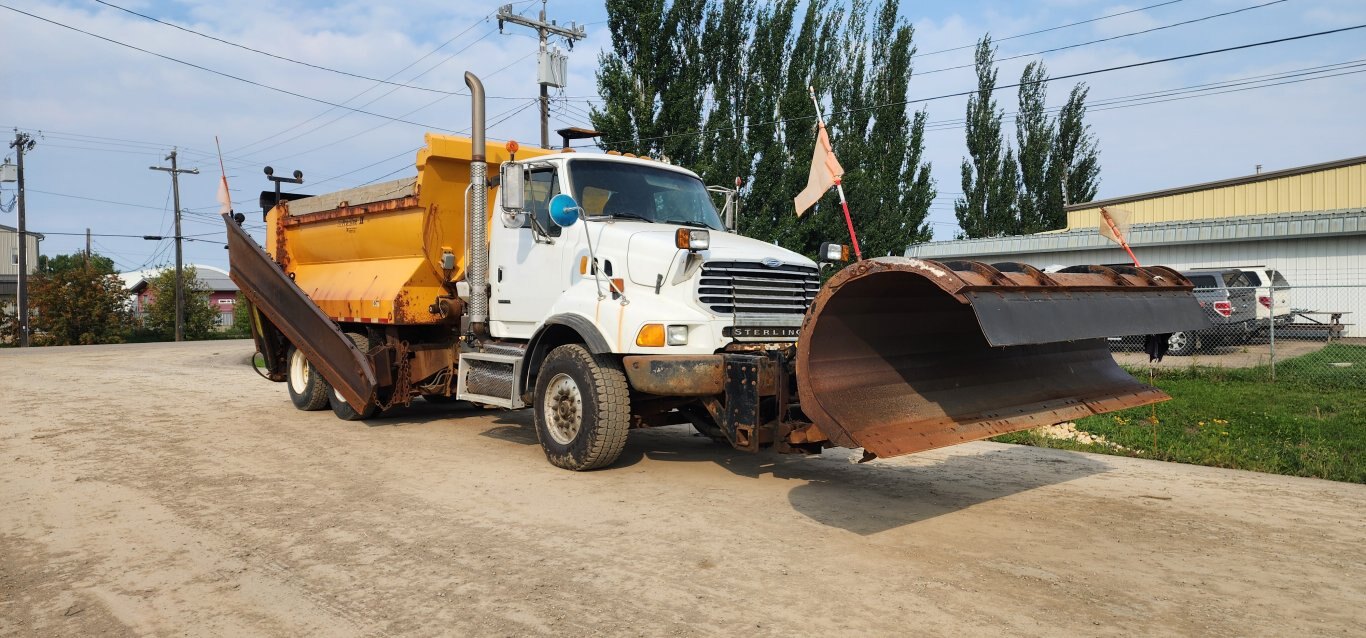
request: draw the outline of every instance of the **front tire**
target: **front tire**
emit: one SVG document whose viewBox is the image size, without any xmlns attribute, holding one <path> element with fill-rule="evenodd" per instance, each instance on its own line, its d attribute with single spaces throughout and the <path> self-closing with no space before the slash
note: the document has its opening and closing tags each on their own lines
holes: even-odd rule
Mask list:
<svg viewBox="0 0 1366 638">
<path fill-rule="evenodd" d="M 583 345 L 569 344 L 554 349 L 545 359 L 540 368 L 534 394 L 534 418 L 537 437 L 550 464 L 577 472 L 609 466 L 619 457 L 624 447 L 629 427 L 630 404 L 627 382 L 620 364 L 609 356 L 592 354 Z"/>
<path fill-rule="evenodd" d="M 291 401 L 298 410 L 313 411 L 325 409 L 329 404 L 329 397 L 333 391 L 330 385 L 312 365 L 301 351 L 291 345 L 288 352 L 287 384 Z"/>
<path fill-rule="evenodd" d="M 363 420 L 372 417 L 377 411 L 377 406 L 372 396 L 367 404 L 358 409 L 348 404 L 345 398 L 334 387 L 330 403 L 334 413 L 338 418 L 348 421 Z M 367 337 L 358 333 L 345 333 L 362 353 L 368 352 L 370 348 L 369 341 Z"/>
</svg>

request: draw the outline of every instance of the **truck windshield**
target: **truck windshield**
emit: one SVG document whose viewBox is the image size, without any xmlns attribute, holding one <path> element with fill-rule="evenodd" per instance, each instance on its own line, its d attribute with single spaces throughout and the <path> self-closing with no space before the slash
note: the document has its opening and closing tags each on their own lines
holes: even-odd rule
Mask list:
<svg viewBox="0 0 1366 638">
<path fill-rule="evenodd" d="M 697 178 L 672 170 L 612 161 L 577 159 L 568 162 L 568 174 L 573 195 L 587 216 L 607 216 L 638 219 L 656 223 L 669 223 L 723 230 L 723 224 L 703 183 Z"/>
</svg>

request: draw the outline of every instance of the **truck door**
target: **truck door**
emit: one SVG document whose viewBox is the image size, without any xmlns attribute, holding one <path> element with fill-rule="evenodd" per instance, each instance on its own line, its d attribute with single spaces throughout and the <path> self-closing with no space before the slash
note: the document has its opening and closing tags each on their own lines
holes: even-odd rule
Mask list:
<svg viewBox="0 0 1366 638">
<path fill-rule="evenodd" d="M 530 338 L 538 324 L 546 318 L 551 307 L 569 283 L 569 271 L 562 261 L 561 228 L 551 223 L 548 211 L 549 200 L 561 191 L 558 171 L 552 167 L 529 169 L 525 186 L 525 203 L 527 214 L 520 228 L 506 228 L 498 220 L 494 220 L 490 254 L 490 326 L 494 336 L 509 338 Z"/>
</svg>

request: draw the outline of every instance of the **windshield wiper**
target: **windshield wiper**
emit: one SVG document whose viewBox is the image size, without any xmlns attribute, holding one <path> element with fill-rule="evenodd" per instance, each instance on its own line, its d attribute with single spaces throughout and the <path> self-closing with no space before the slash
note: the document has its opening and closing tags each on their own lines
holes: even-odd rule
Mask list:
<svg viewBox="0 0 1366 638">
<path fill-rule="evenodd" d="M 691 220 L 675 220 L 669 219 L 667 220 L 662 220 L 658 223 L 664 223 L 675 224 L 699 228 L 704 228 L 712 230 L 717 230 L 708 224 L 702 222 Z"/>
<path fill-rule="evenodd" d="M 608 215 L 606 217 L 617 218 L 625 218 L 636 219 L 654 223 L 654 220 L 635 213 L 625 212 L 619 212 Z"/>
</svg>

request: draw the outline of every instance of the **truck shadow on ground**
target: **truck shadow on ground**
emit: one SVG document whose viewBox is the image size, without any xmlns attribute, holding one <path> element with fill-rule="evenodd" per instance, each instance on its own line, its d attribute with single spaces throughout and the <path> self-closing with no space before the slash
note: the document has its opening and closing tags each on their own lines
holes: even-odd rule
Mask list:
<svg viewBox="0 0 1366 638">
<path fill-rule="evenodd" d="M 1066 451 L 1005 445 L 982 452 L 959 453 L 944 459 L 855 463 L 858 453 L 847 450 L 829 450 L 818 456 L 781 455 L 771 452 L 752 454 L 726 448 L 699 437 L 691 437 L 672 427 L 657 430 L 635 431 L 616 467 L 626 467 L 646 459 L 663 462 L 708 462 L 739 476 L 751 478 L 767 477 L 798 482 L 787 493 L 793 509 L 814 521 L 861 535 L 869 535 L 919 522 L 1034 489 L 1106 472 L 1111 466 L 1096 458 Z"/>
<path fill-rule="evenodd" d="M 866 536 L 912 524 L 1032 490 L 1106 472 L 1111 467 L 1095 457 L 1066 451 L 1022 446 L 993 446 L 985 451 L 956 452 L 946 458 L 905 457 L 895 460 L 856 464 L 857 452 L 835 448 L 815 456 L 782 455 L 772 452 L 748 453 L 728 448 L 696 434 L 690 426 L 672 426 L 631 432 L 620 459 L 602 472 L 620 471 L 645 462 L 668 464 L 693 463 L 708 464 L 736 476 L 754 479 L 769 478 L 795 482 L 786 495 L 794 510 L 818 523 Z M 486 409 L 416 403 L 369 422 L 373 426 L 395 426 L 490 414 Z M 530 410 L 495 412 L 494 425 L 478 435 L 525 446 L 538 446 Z"/>
</svg>

